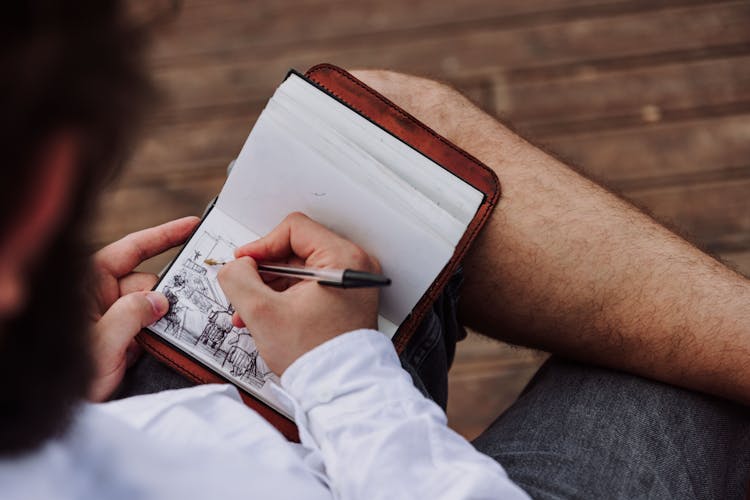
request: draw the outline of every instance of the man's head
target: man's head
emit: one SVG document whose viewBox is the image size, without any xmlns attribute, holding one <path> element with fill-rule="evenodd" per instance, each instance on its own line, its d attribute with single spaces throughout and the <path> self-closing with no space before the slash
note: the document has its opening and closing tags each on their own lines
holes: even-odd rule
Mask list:
<svg viewBox="0 0 750 500">
<path fill-rule="evenodd" d="M 0 82 L 0 145 L 4 160 L 0 169 L 0 454 L 28 449 L 64 428 L 74 403 L 85 395 L 90 375 L 86 297 L 87 252 L 85 235 L 96 192 L 111 175 L 126 149 L 127 141 L 149 89 L 141 64 L 142 36 L 128 24 L 119 1 L 30 0 L 11 4 L 0 18 L 0 63 L 5 74 Z"/>
</svg>

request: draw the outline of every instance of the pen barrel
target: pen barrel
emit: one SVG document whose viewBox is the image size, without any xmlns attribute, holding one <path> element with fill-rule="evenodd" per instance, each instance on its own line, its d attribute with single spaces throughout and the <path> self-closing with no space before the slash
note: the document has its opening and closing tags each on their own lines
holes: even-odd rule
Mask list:
<svg viewBox="0 0 750 500">
<path fill-rule="evenodd" d="M 343 278 L 344 270 L 314 269 L 304 268 L 292 266 L 281 266 L 277 265 L 259 264 L 258 271 L 264 273 L 310 280 L 323 281 L 335 283 L 341 283 Z"/>
</svg>

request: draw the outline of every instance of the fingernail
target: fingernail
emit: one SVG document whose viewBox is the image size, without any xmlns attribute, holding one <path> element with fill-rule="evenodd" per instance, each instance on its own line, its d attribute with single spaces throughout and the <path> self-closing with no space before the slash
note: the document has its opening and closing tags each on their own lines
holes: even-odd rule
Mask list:
<svg viewBox="0 0 750 500">
<path fill-rule="evenodd" d="M 151 304 L 154 312 L 157 316 L 161 317 L 167 312 L 169 305 L 167 298 L 161 293 L 157 292 L 150 292 L 145 295 L 147 299 Z"/>
</svg>

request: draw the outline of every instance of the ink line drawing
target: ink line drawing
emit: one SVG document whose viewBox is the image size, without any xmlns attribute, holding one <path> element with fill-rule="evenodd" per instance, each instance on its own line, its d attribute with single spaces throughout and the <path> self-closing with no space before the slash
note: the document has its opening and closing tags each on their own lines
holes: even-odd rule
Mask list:
<svg viewBox="0 0 750 500">
<path fill-rule="evenodd" d="M 232 322 L 233 308 L 221 290 L 216 277 L 218 269 L 205 263 L 206 258 L 221 261 L 231 261 L 236 244 L 222 236 L 204 230 L 191 239 L 190 246 L 183 251 L 179 260 L 174 263 L 158 288 L 168 298 L 169 310 L 152 328 L 165 336 L 169 336 L 184 349 L 211 363 L 216 367 L 235 378 L 258 389 L 262 388 L 273 374 L 258 354 L 252 334 L 247 329 L 235 327 Z"/>
</svg>

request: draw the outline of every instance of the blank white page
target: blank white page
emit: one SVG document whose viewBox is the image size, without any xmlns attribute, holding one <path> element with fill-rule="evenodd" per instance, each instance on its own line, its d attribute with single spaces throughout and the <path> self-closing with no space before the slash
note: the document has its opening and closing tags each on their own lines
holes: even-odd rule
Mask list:
<svg viewBox="0 0 750 500">
<path fill-rule="evenodd" d="M 393 136 L 349 108 L 337 102 L 330 96 L 299 76 L 292 74 L 279 88 L 274 98 L 287 97 L 296 109 L 304 109 L 307 115 L 318 119 L 347 137 L 374 157 L 394 174 L 438 205 L 465 226 L 469 224 L 483 199 L 483 193 Z M 337 105 L 331 106 L 333 100 Z"/>
<path fill-rule="evenodd" d="M 451 215 L 447 210 L 430 199 L 387 167 L 368 151 L 352 141 L 350 136 L 345 135 L 332 128 L 317 116 L 312 117 L 292 107 L 282 105 L 276 100 L 272 100 L 265 108 L 264 117 L 273 122 L 293 137 L 304 137 L 306 144 L 338 170 L 340 176 L 349 178 L 351 182 L 364 186 L 381 200 L 401 213 L 407 214 L 427 230 L 454 247 L 464 232 L 466 225 Z M 396 158 L 389 165 L 407 160 Z"/>
<path fill-rule="evenodd" d="M 395 173 L 430 160 L 305 81 L 309 89 L 325 97 L 329 103 L 327 111 L 318 103 L 314 112 L 307 106 L 290 106 L 290 97 L 284 91 L 299 77 L 290 77 L 272 97 L 285 105 L 271 109 L 271 105 L 262 113 L 246 142 L 217 201 L 217 207 L 255 233 L 266 234 L 291 212 L 300 211 L 356 243 L 380 260 L 384 274 L 392 279 L 392 286 L 382 290 L 380 314 L 397 326 L 403 321 L 453 254 L 455 243 L 434 229 L 443 225 L 425 224 L 425 217 L 440 219 L 473 216 L 482 199 L 477 190 L 433 163 L 439 188 L 446 198 L 452 190 L 460 199 L 461 213 L 453 214 L 433 201 L 419 204 L 419 216 L 407 208 L 412 198 L 425 197 L 424 193 Z M 376 155 L 361 153 L 378 148 L 378 143 L 389 150 L 389 165 L 384 165 Z M 343 111 L 350 114 L 351 130 L 360 130 L 353 139 L 347 135 L 346 122 L 339 114 Z M 326 125 L 318 128 L 293 124 L 296 115 L 304 125 L 314 118 Z M 369 172 L 366 183 L 354 170 L 356 161 Z M 372 132 L 370 145 L 364 132 L 369 128 Z M 315 112 L 315 116 L 300 117 Z M 335 114 L 336 120 L 327 119 Z"/>
</svg>

